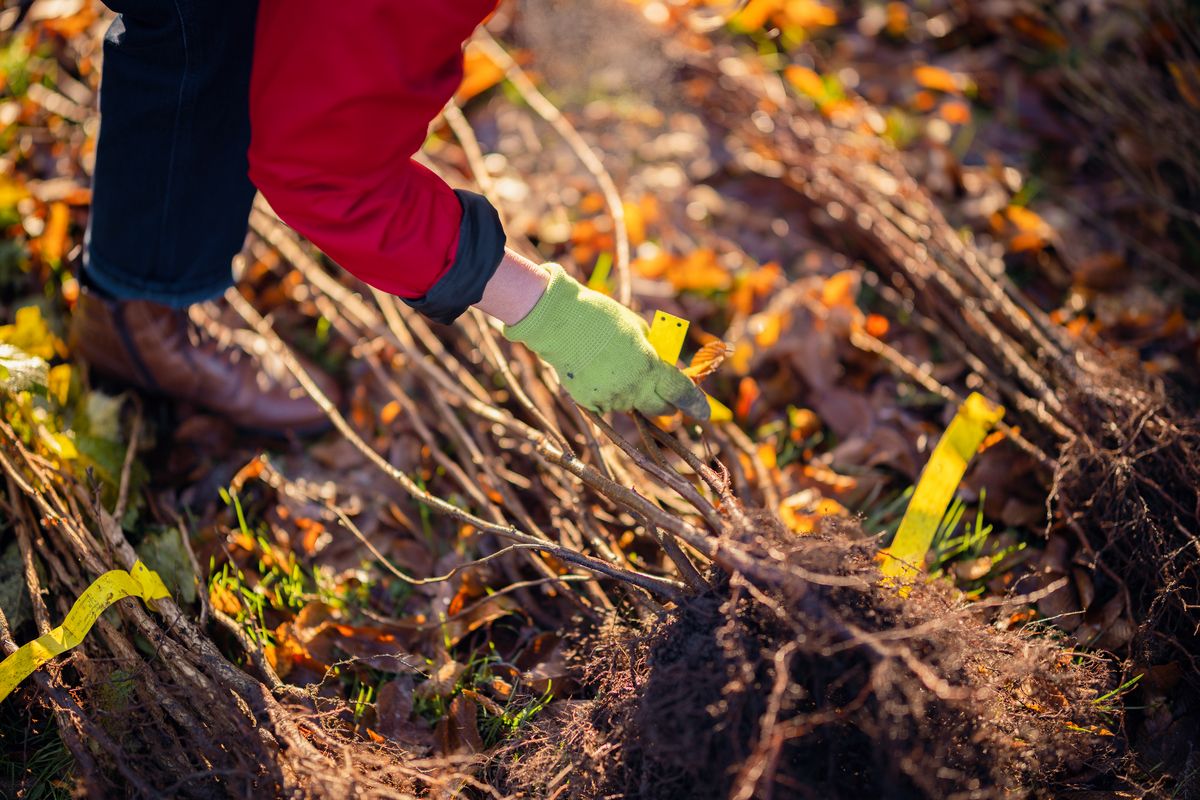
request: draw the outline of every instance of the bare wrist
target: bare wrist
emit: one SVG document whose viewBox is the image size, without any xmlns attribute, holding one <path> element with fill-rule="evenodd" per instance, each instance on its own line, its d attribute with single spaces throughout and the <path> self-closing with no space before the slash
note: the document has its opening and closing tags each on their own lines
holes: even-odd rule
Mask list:
<svg viewBox="0 0 1200 800">
<path fill-rule="evenodd" d="M 511 250 L 506 249 L 504 258 L 485 288 L 483 296 L 475 306 L 485 313 L 508 325 L 515 324 L 528 315 L 543 294 L 550 276 L 543 268 Z"/>
</svg>

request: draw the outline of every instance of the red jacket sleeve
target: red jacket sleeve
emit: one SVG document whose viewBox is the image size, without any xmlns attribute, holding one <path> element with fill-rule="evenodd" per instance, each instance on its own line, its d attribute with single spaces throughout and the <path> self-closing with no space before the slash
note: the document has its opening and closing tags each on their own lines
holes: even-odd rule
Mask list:
<svg viewBox="0 0 1200 800">
<path fill-rule="evenodd" d="M 251 141 L 249 156 L 251 178 L 283 220 L 314 242 L 343 267 L 374 287 L 413 301 L 436 319 L 456 315 L 479 296 L 503 255 L 503 235 L 493 208 L 476 195 L 455 191 L 412 158 L 426 139 L 428 125 L 455 91 L 462 79 L 462 44 L 493 8 L 496 0 L 260 0 L 251 91 Z"/>
</svg>

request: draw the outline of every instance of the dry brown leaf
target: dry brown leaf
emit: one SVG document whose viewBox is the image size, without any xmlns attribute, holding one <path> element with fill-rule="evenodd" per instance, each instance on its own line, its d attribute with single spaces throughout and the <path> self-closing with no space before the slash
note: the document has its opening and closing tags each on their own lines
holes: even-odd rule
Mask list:
<svg viewBox="0 0 1200 800">
<path fill-rule="evenodd" d="M 1127 261 L 1120 252 L 1106 251 L 1097 253 L 1081 260 L 1073 271 L 1073 277 L 1077 285 L 1091 289 L 1104 291 L 1116 289 L 1128 282 L 1131 277 L 1131 271 Z"/>
<path fill-rule="evenodd" d="M 337 648 L 365 665 L 382 672 L 403 673 L 413 670 L 418 662 L 400 643 L 396 635 L 384 629 L 341 625 L 329 625 L 322 633 L 328 633 Z"/>
<path fill-rule="evenodd" d="M 954 573 L 961 581 L 974 581 L 984 578 L 991 572 L 993 565 L 992 559 L 986 555 L 982 557 L 956 562 L 953 567 Z"/>
<path fill-rule="evenodd" d="M 1009 20 L 1014 29 L 1037 42 L 1048 49 L 1059 50 L 1067 48 L 1068 42 L 1062 34 L 1048 26 L 1043 20 L 1023 13 L 1015 15 Z"/>
<path fill-rule="evenodd" d="M 702 346 L 693 357 L 689 366 L 682 370 L 697 386 L 706 378 L 715 372 L 721 365 L 733 352 L 732 346 L 720 340 L 715 340 Z"/>
<path fill-rule="evenodd" d="M 442 756 L 472 754 L 482 752 L 484 748 L 482 739 L 478 729 L 478 706 L 474 701 L 460 695 L 451 701 L 448 717 L 439 722 L 435 730 L 435 738 Z"/>
<path fill-rule="evenodd" d="M 430 675 L 429 679 L 415 688 L 414 693 L 418 698 L 429 699 L 436 697 L 446 697 L 453 693 L 466 668 L 464 664 L 452 660 L 444 663 Z"/>
<path fill-rule="evenodd" d="M 363 463 L 365 459 L 361 451 L 346 439 L 339 438 L 331 441 L 322 442 L 312 446 L 309 451 L 312 458 L 325 467 L 335 472 L 344 473 Z"/>
<path fill-rule="evenodd" d="M 498 595 L 482 601 L 477 601 L 469 605 L 457 615 L 448 619 L 443 629 L 443 635 L 453 646 L 469 633 L 494 621 L 520 611 L 519 605 L 508 595 Z"/>
<path fill-rule="evenodd" d="M 860 433 L 870 436 L 870 429 L 873 424 L 874 410 L 869 400 L 863 394 L 837 386 L 832 386 L 813 396 L 813 403 L 822 421 L 840 437 L 845 438 Z"/>
<path fill-rule="evenodd" d="M 387 682 L 379 689 L 376 705 L 377 728 L 383 736 L 404 745 L 413 746 L 431 747 L 433 743 L 431 732 L 422 721 L 413 719 L 414 691 L 412 675 L 402 675 L 395 680 Z"/>
<path fill-rule="evenodd" d="M 560 638 L 556 634 L 544 633 L 538 635 L 517 660 L 517 666 L 522 670 L 521 683 L 530 691 L 540 694 L 553 688 L 559 692 L 570 683 L 573 674 L 567 663 Z"/>
<path fill-rule="evenodd" d="M 1077 596 L 1069 581 L 1067 583 L 1046 596 L 1039 599 L 1037 603 L 1037 609 L 1042 616 L 1051 621 L 1058 627 L 1069 632 L 1076 630 L 1083 622 L 1082 610 Z M 1063 576 L 1057 572 L 1042 577 L 1043 585 L 1050 585 L 1060 580 Z"/>
</svg>

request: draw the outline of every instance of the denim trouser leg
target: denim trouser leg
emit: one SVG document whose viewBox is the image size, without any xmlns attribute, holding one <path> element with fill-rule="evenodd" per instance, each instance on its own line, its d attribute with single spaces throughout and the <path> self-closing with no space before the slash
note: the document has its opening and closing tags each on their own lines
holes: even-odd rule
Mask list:
<svg viewBox="0 0 1200 800">
<path fill-rule="evenodd" d="M 100 103 L 101 121 L 85 260 L 88 280 L 119 299 L 145 299 L 181 306 L 220 295 L 231 283 L 231 261 L 243 244 L 254 189 L 247 175 L 249 128 L 248 94 L 257 0 L 106 0 L 120 15 L 106 35 Z"/>
</svg>

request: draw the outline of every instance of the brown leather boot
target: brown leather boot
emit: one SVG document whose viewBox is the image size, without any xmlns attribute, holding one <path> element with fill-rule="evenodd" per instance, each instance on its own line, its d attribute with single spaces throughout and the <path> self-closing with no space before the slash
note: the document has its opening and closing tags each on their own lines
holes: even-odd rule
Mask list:
<svg viewBox="0 0 1200 800">
<path fill-rule="evenodd" d="M 96 372 L 151 392 L 195 404 L 225 417 L 241 428 L 275 435 L 316 433 L 329 427 L 327 417 L 272 352 L 264 339 L 250 329 L 229 327 L 194 307 L 191 312 L 144 300 L 112 301 L 84 289 L 72 316 L 70 331 L 71 349 Z M 312 364 L 301 358 L 301 363 L 332 402 L 337 405 L 341 396 L 335 383 Z"/>
</svg>

